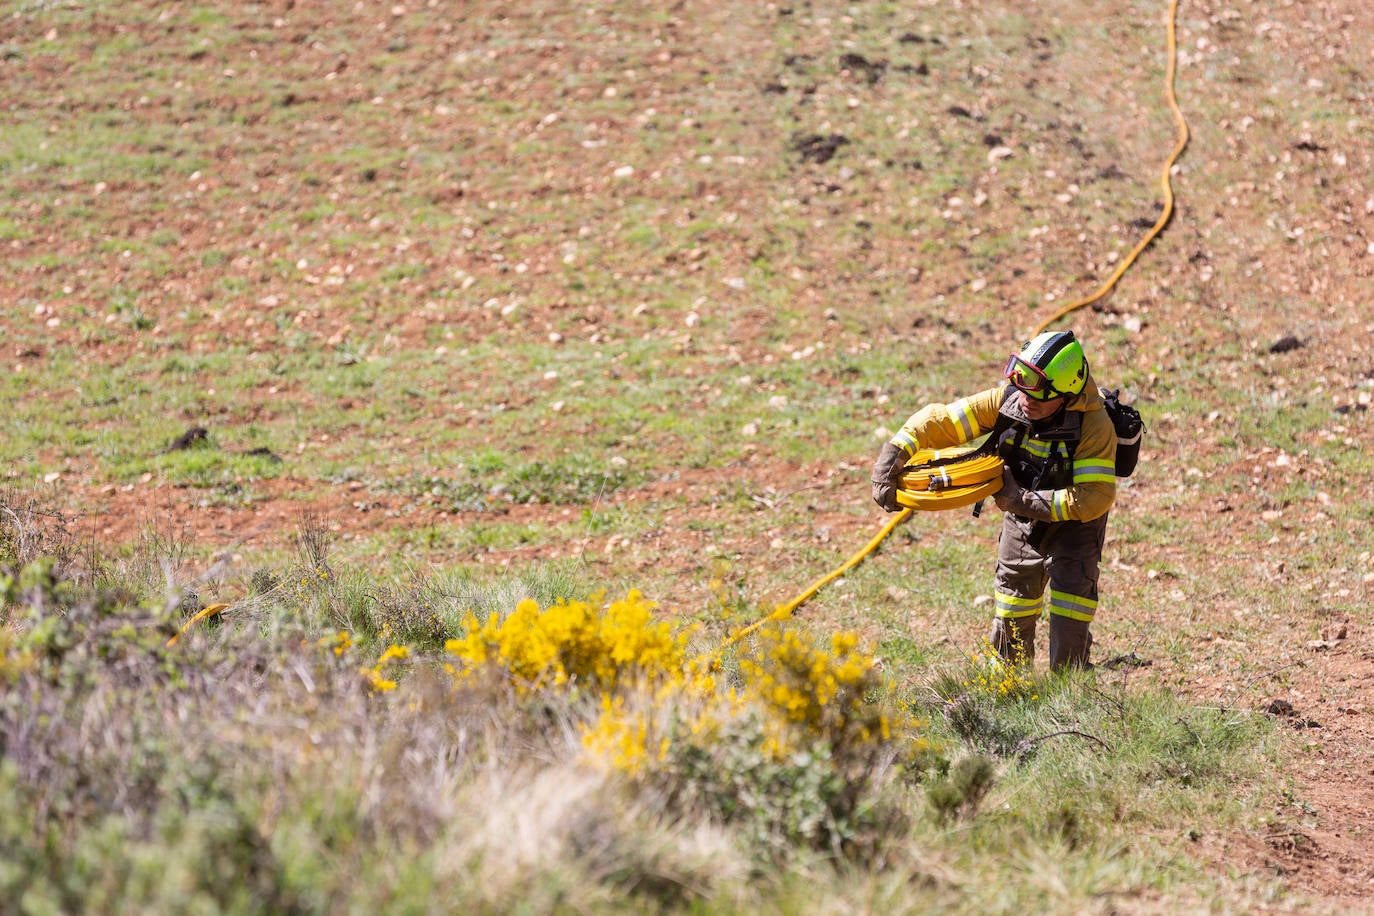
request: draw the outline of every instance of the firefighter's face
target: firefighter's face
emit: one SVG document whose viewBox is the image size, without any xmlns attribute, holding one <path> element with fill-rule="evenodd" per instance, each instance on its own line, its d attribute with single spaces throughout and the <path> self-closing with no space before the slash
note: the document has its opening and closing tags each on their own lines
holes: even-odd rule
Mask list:
<svg viewBox="0 0 1374 916">
<path fill-rule="evenodd" d="M 1031 397 L 1026 392 L 1018 391 L 1019 405 L 1030 420 L 1035 421 L 1046 419 L 1054 415 L 1064 404 L 1065 398 L 1061 396 L 1048 400 L 1038 400 Z"/>
</svg>

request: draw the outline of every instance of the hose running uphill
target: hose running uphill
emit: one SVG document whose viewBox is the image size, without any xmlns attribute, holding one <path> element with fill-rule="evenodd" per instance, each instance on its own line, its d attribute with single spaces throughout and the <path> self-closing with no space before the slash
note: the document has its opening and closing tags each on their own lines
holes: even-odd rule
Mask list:
<svg viewBox="0 0 1374 916">
<path fill-rule="evenodd" d="M 982 448 L 969 450 L 918 451 L 908 464 L 896 497 L 903 509 L 892 517 L 872 540 L 835 570 L 812 583 L 806 590 L 759 621 L 730 635 L 722 644 L 722 649 L 734 644 L 770 621 L 786 619 L 825 586 L 855 567 L 879 547 L 885 538 L 915 512 L 956 508 L 973 504 L 996 492 L 1002 483 L 1002 461 L 987 443 Z M 1031 336 L 1037 335 L 1065 316 L 1104 297 L 1171 220 L 1174 210 L 1174 195 L 1170 179 L 1173 166 L 1189 142 L 1189 129 L 1176 99 L 1175 84 L 1177 57 L 1177 15 L 1179 0 L 1170 0 L 1166 18 L 1167 60 L 1165 78 L 1165 97 L 1177 129 L 1175 146 L 1161 168 L 1159 177 L 1163 198 L 1163 209 L 1156 222 L 1098 289 L 1088 297 L 1066 304 L 1037 325 Z"/>
</svg>

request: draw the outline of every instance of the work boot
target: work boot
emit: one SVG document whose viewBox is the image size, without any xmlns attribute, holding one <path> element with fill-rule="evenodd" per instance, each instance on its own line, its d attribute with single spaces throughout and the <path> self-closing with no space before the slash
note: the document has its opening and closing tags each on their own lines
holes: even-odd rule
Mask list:
<svg viewBox="0 0 1374 916">
<path fill-rule="evenodd" d="M 1012 663 L 1029 665 L 1033 662 L 1035 651 L 1035 636 L 1037 616 L 1032 615 L 1018 618 L 994 618 L 990 642 L 1001 658 Z"/>
<path fill-rule="evenodd" d="M 1057 671 L 1069 668 L 1090 669 L 1092 666 L 1089 660 L 1092 638 L 1089 629 L 1089 622 L 1051 614 L 1049 639 L 1050 671 Z"/>
</svg>

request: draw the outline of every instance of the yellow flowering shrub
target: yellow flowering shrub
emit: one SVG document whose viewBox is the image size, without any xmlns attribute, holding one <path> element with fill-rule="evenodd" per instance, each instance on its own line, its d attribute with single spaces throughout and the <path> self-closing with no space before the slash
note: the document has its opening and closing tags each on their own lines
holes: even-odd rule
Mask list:
<svg viewBox="0 0 1374 916">
<path fill-rule="evenodd" d="M 513 613 L 500 620 L 494 615 L 482 624 L 472 614 L 466 618 L 467 636 L 445 642 L 446 651 L 458 659 L 457 674 L 463 678 L 492 663 L 504 667 L 519 688 L 527 691 L 572 683 L 612 693 L 624 682 L 667 677 L 681 672 L 686 661 L 686 634 L 674 634 L 671 625 L 651 619 L 655 605 L 633 590 L 625 598 L 602 608 L 583 601 L 561 601 L 543 610 L 532 598 L 521 601 Z"/>
<path fill-rule="evenodd" d="M 810 643 L 795 630 L 772 625 L 758 631 L 759 650 L 741 660 L 740 669 L 745 681 L 744 695 L 765 707 L 774 726 L 771 736 L 778 744 L 777 753 L 786 752 L 796 738 L 805 741 L 822 739 L 836 746 L 890 740 L 893 726 L 888 713 L 865 698 L 878 687 L 878 674 L 872 656 L 858 651 L 856 634 L 834 633 L 828 648 Z M 775 727 L 781 722 L 793 727 L 787 730 Z"/>
<path fill-rule="evenodd" d="M 403 661 L 410 658 L 410 651 L 408 647 L 392 643 L 382 654 L 375 665 L 370 668 L 363 668 L 359 670 L 370 690 L 376 693 L 388 692 L 396 688 L 396 679 L 386 676 L 383 672 L 393 666 L 395 662 Z"/>
<path fill-rule="evenodd" d="M 38 667 L 38 658 L 34 651 L 17 632 L 8 625 L 2 625 L 0 629 L 0 684 L 12 684 L 24 673 L 34 670 Z"/>
<path fill-rule="evenodd" d="M 965 688 L 994 700 L 1038 699 L 1032 666 L 1020 645 L 1014 645 L 1012 660 L 1003 659 L 992 645 L 988 643 L 983 650 L 972 654 L 969 676 L 962 682 Z"/>
<path fill-rule="evenodd" d="M 317 641 L 318 645 L 331 651 L 337 658 L 342 656 L 354 645 L 351 633 L 345 630 L 339 630 L 334 635 L 322 637 Z"/>
<path fill-rule="evenodd" d="M 624 696 L 603 695 L 595 722 L 584 726 L 582 732 L 582 745 L 591 761 L 603 763 L 615 769 L 633 776 L 641 775 L 648 767 L 662 764 L 670 748 L 670 738 L 659 726 L 657 720 L 644 709 L 630 709 Z"/>
</svg>

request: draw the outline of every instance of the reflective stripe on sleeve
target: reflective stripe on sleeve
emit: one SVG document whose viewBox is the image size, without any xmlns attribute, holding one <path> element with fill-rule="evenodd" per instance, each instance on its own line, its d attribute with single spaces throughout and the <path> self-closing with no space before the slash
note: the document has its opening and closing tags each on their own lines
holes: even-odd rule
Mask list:
<svg viewBox="0 0 1374 916">
<path fill-rule="evenodd" d="M 1099 458 L 1088 458 L 1090 459 L 1074 460 L 1073 465 L 1073 480 L 1075 484 L 1106 482 L 1110 483 L 1116 480 L 1114 463 L 1105 461 Z"/>
<path fill-rule="evenodd" d="M 979 425 L 970 413 L 970 404 L 966 397 L 947 405 L 946 409 L 951 419 L 960 427 L 963 437 L 963 441 L 967 442 L 980 434 L 981 430 Z"/>
<path fill-rule="evenodd" d="M 900 430 L 890 438 L 890 443 L 903 449 L 909 457 L 914 454 L 917 449 L 917 444 L 915 439 L 904 430 Z"/>
<path fill-rule="evenodd" d="M 1049 599 L 1049 610 L 1050 614 L 1081 621 L 1092 621 L 1098 603 L 1097 600 L 1071 594 L 1051 589 Z"/>
</svg>

